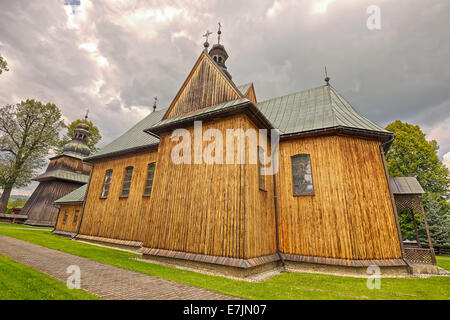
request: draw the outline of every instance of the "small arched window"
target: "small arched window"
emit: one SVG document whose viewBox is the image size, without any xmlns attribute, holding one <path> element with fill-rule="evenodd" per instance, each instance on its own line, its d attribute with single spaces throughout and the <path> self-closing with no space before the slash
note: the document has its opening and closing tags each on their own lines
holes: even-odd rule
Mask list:
<svg viewBox="0 0 450 320">
<path fill-rule="evenodd" d="M 133 171 L 133 167 L 132 166 L 128 166 L 130 167 L 125 168 L 125 173 L 123 181 L 121 196 L 122 197 L 128 197 L 130 193 L 131 184 Z"/>
<path fill-rule="evenodd" d="M 263 169 L 264 157 L 264 149 L 260 146 L 258 146 L 258 179 L 259 189 L 263 191 L 266 191 L 265 182 L 265 176 L 263 173 L 264 167 Z"/>
<path fill-rule="evenodd" d="M 293 196 L 314 195 L 313 179 L 312 174 L 311 163 L 309 154 L 299 154 L 291 157 L 292 172 L 293 182 Z"/>
<path fill-rule="evenodd" d="M 111 169 L 110 169 L 106 171 L 105 176 L 104 182 L 102 190 L 101 198 L 107 198 L 109 194 L 109 191 L 112 179 L 113 170 Z"/>
<path fill-rule="evenodd" d="M 150 196 L 151 194 L 154 177 L 155 168 L 156 164 L 155 162 L 148 164 L 148 167 L 146 181 L 144 192 L 144 196 Z"/>
<path fill-rule="evenodd" d="M 69 210 L 65 210 L 65 213 L 63 218 L 63 222 L 61 223 L 65 224 L 68 218 L 69 212 Z"/>
<path fill-rule="evenodd" d="M 76 211 L 75 209 L 74 221 L 73 219 L 73 224 L 76 224 L 77 223 L 80 212 L 81 211 L 77 209 Z"/>
</svg>

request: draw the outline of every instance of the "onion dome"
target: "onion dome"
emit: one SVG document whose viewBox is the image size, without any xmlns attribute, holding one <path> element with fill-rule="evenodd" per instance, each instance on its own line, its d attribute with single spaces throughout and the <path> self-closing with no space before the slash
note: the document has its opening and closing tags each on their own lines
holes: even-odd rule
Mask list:
<svg viewBox="0 0 450 320">
<path fill-rule="evenodd" d="M 89 127 L 86 122 L 81 122 L 83 123 L 78 124 L 74 132 L 72 140 L 66 144 L 63 148 L 63 154 L 75 154 L 84 157 L 90 155 L 90 150 L 87 144 L 87 139 L 89 136 Z"/>
</svg>

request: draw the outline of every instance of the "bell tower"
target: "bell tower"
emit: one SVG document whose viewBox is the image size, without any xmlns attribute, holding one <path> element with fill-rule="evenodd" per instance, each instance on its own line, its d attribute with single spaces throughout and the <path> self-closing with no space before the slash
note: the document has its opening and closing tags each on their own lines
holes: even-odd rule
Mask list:
<svg viewBox="0 0 450 320">
<path fill-rule="evenodd" d="M 228 71 L 225 63 L 229 56 L 225 48 L 220 42 L 222 32 L 221 31 L 221 24 L 219 21 L 218 25 L 219 25 L 218 33 L 217 31 L 218 37 L 218 43 L 213 45 L 213 46 L 209 52 L 210 57 L 215 61 L 220 68 L 231 81 L 232 78 Z"/>
</svg>

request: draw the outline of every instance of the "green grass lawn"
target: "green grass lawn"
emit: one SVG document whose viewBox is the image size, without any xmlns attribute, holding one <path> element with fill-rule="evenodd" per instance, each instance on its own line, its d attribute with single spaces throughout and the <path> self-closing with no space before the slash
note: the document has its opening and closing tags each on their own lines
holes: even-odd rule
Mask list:
<svg viewBox="0 0 450 320">
<path fill-rule="evenodd" d="M 136 271 L 181 283 L 203 288 L 229 295 L 250 299 L 446 299 L 450 299 L 450 277 L 431 277 L 427 279 L 415 278 L 407 278 L 381 279 L 381 290 L 369 290 L 366 285 L 366 279 L 324 275 L 297 273 L 283 273 L 264 281 L 256 283 L 234 280 L 222 277 L 205 275 L 198 273 L 130 259 L 139 256 L 132 253 L 90 245 L 54 235 L 49 232 L 13 229 L 9 228 L 0 228 L 0 233 L 9 236 L 21 239 L 53 249 L 62 251 L 126 269 Z"/>
<path fill-rule="evenodd" d="M 51 277 L 32 268 L 19 263 L 7 257 L 0 255 L 0 300 L 94 300 L 99 298 L 97 296 L 89 294 L 83 290 L 73 289 L 68 289 L 66 284 Z"/>
<path fill-rule="evenodd" d="M 442 259 L 441 256 L 436 256 L 437 264 L 440 267 L 447 270 L 450 270 L 450 257 L 445 257 L 445 259 Z"/>
</svg>

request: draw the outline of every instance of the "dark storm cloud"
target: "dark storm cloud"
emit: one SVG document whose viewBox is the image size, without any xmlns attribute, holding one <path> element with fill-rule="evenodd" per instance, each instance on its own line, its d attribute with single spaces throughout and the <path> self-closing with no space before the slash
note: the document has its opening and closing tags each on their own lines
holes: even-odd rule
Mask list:
<svg viewBox="0 0 450 320">
<path fill-rule="evenodd" d="M 321 0 L 299 1 L 288 0 L 216 1 L 82 1 L 83 11 L 76 13 L 80 19 L 77 29 L 71 25 L 62 0 L 42 1 L 15 0 L 2 2 L 0 17 L 0 51 L 8 60 L 11 70 L 0 75 L 0 104 L 13 103 L 29 97 L 57 103 L 68 122 L 81 117 L 87 107 L 91 110 L 91 117 L 103 133 L 103 146 L 125 131 L 152 109 L 154 95 L 159 97 L 159 108 L 168 107 L 201 52 L 205 29 L 216 31 L 219 19 L 223 26 L 222 42 L 229 53 L 228 67 L 236 84 L 254 82 L 258 99 L 262 100 L 322 85 L 325 65 L 328 69 L 332 85 L 342 93 L 359 112 L 382 125 L 398 119 L 418 124 L 441 145 L 440 156 L 450 151 L 450 69 L 447 64 L 450 51 L 449 19 L 450 3 L 446 0 L 425 1 L 421 0 L 372 1 L 360 0 Z M 381 30 L 371 31 L 366 28 L 367 7 L 373 3 L 381 8 Z M 312 14 L 313 5 L 329 2 L 326 13 Z M 215 33 L 209 42 L 216 42 Z"/>
</svg>

